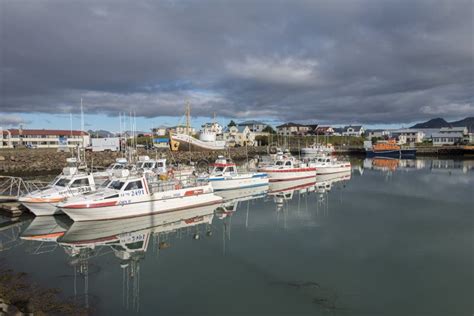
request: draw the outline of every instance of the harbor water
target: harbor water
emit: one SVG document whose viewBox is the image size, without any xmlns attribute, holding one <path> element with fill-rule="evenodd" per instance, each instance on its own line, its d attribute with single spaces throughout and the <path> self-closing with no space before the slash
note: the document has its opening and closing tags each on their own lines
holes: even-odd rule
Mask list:
<svg viewBox="0 0 474 316">
<path fill-rule="evenodd" d="M 352 173 L 331 175 L 232 192 L 222 193 L 229 202 L 218 206 L 174 212 L 170 214 L 111 221 L 74 223 L 64 216 L 29 218 L 20 223 L 9 223 L 9 219 L 3 217 L 0 254 L 2 265 L 15 271 L 27 273 L 33 281 L 43 286 L 61 289 L 61 297 L 89 308 L 90 314 L 105 315 L 473 315 L 474 308 L 474 161 L 430 160 L 365 159 L 354 161 Z"/>
</svg>

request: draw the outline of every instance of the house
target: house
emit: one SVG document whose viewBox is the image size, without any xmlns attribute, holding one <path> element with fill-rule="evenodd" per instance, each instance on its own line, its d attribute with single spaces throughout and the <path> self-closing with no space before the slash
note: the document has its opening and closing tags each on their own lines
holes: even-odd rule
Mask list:
<svg viewBox="0 0 474 316">
<path fill-rule="evenodd" d="M 4 130 L 0 129 L 0 148 L 10 148 L 28 146 L 39 148 L 50 148 L 69 147 L 74 148 L 78 146 L 81 147 L 87 147 L 90 143 L 90 136 L 87 132 L 75 130 L 57 130 L 35 129 L 21 129 L 10 129 Z"/>
<path fill-rule="evenodd" d="M 333 128 L 329 126 L 317 126 L 316 131 L 315 129 L 315 134 L 318 135 L 333 135 L 335 131 L 334 128 Z"/>
<path fill-rule="evenodd" d="M 390 131 L 382 129 L 375 129 L 373 130 L 366 130 L 367 139 L 369 139 L 369 140 L 375 137 L 378 138 L 387 138 L 391 135 Z"/>
<path fill-rule="evenodd" d="M 446 132 L 441 133 L 440 131 L 440 133 L 436 133 L 432 134 L 432 138 L 433 146 L 453 145 L 458 144 L 462 142 L 464 137 L 461 133 L 457 133 L 453 132 L 452 133 Z"/>
<path fill-rule="evenodd" d="M 162 126 L 157 127 L 152 129 L 152 131 L 155 136 L 166 136 L 168 131 L 168 127 L 162 125 Z"/>
<path fill-rule="evenodd" d="M 464 141 L 469 142 L 469 135 L 467 127 L 441 127 L 438 133 L 433 133 L 432 138 L 433 146 L 453 145 L 463 143 Z"/>
<path fill-rule="evenodd" d="M 439 133 L 443 134 L 444 133 L 456 133 L 460 134 L 464 136 L 468 135 L 468 131 L 467 127 L 442 127 L 441 129 L 440 127 Z"/>
<path fill-rule="evenodd" d="M 422 143 L 424 139 L 425 136 L 423 131 L 415 129 L 406 129 L 392 130 L 391 133 L 392 136 L 398 138 L 398 143 L 401 144 L 409 144 Z"/>
<path fill-rule="evenodd" d="M 332 135 L 335 136 L 342 136 L 343 132 L 344 132 L 344 128 L 340 127 L 341 128 L 333 128 L 333 132 L 334 131 Z"/>
<path fill-rule="evenodd" d="M 201 126 L 201 130 L 204 132 L 210 133 L 214 133 L 217 135 L 222 135 L 223 133 L 223 128 L 219 123 L 215 122 L 208 122 L 210 123 L 206 123 Z"/>
<path fill-rule="evenodd" d="M 285 136 L 306 135 L 310 129 L 310 127 L 306 125 L 294 123 L 290 122 L 291 123 L 286 123 L 282 125 L 277 126 L 277 134 L 283 136 Z"/>
<path fill-rule="evenodd" d="M 259 121 L 253 120 L 249 120 L 237 124 L 237 126 L 248 126 L 250 131 L 256 133 L 260 133 L 269 125 Z"/>
<path fill-rule="evenodd" d="M 255 137 L 255 133 L 251 132 L 249 126 L 232 126 L 225 129 L 223 135 L 224 140 L 225 140 L 227 145 L 231 147 L 240 146 L 256 146 Z"/>
<path fill-rule="evenodd" d="M 357 126 L 348 125 L 350 126 L 345 126 L 343 131 L 342 134 L 344 136 L 355 136 L 359 137 L 363 135 L 364 135 L 364 129 L 362 126 L 356 125 Z"/>
</svg>

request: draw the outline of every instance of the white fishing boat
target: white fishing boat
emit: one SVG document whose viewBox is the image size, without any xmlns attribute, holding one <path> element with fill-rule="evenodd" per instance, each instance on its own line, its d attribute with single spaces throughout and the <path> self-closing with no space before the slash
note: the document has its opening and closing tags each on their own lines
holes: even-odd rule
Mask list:
<svg viewBox="0 0 474 316">
<path fill-rule="evenodd" d="M 106 187 L 102 188 L 96 192 L 89 194 L 72 198 L 60 204 L 60 209 L 75 221 L 85 221 L 121 218 L 155 214 L 175 211 L 187 208 L 216 204 L 221 202 L 222 198 L 215 195 L 210 184 L 204 184 L 197 182 L 193 184 L 189 182 L 184 183 L 175 179 L 169 179 L 165 181 L 161 181 L 154 177 L 147 177 L 144 175 L 130 175 L 128 171 L 124 170 L 121 176 L 110 180 Z"/>
<path fill-rule="evenodd" d="M 207 179 L 215 191 L 239 189 L 268 185 L 269 180 L 267 174 L 262 172 L 253 172 L 239 173 L 236 165 L 232 160 L 224 158 L 223 156 L 219 156 L 213 165 L 213 169 Z"/>
<path fill-rule="evenodd" d="M 333 153 L 335 149 L 334 148 L 332 144 L 328 144 L 324 145 L 316 143 L 313 143 L 313 144 L 307 147 L 301 148 L 301 153 L 307 155 L 329 155 Z"/>
<path fill-rule="evenodd" d="M 258 170 L 267 174 L 270 182 L 276 181 L 297 180 L 297 179 L 314 178 L 316 175 L 316 167 L 311 167 L 304 163 L 298 160 L 291 156 L 285 155 L 274 162 L 273 165 L 265 166 Z"/>
<path fill-rule="evenodd" d="M 29 193 L 19 198 L 19 202 L 29 210 L 36 216 L 52 215 L 62 213 L 58 207 L 57 208 L 58 203 L 65 201 L 68 198 L 81 195 L 85 193 L 96 191 L 96 187 L 94 179 L 92 175 L 78 169 L 77 164 L 78 162 L 76 158 L 67 158 L 68 167 L 63 168 L 63 173 L 50 183 L 46 188 Z"/>
<path fill-rule="evenodd" d="M 320 157 L 316 158 L 308 163 L 309 166 L 316 168 L 318 175 L 326 174 L 330 174 L 344 172 L 351 172 L 351 163 L 348 161 L 341 161 L 334 157 L 326 156 L 324 157 Z"/>
</svg>

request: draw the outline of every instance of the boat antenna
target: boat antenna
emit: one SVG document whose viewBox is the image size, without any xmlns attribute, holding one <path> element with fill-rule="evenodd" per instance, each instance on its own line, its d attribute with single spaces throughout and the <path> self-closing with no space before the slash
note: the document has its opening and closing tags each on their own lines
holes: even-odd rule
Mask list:
<svg viewBox="0 0 474 316">
<path fill-rule="evenodd" d="M 81 131 L 84 131 L 84 119 L 83 104 L 83 100 L 81 97 Z"/>
</svg>

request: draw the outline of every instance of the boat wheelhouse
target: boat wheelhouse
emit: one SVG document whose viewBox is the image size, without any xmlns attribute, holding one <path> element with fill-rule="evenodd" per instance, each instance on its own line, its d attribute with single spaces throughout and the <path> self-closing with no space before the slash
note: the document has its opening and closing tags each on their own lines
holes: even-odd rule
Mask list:
<svg viewBox="0 0 474 316">
<path fill-rule="evenodd" d="M 85 193 L 92 192 L 96 190 L 94 178 L 92 175 L 78 169 L 77 164 L 77 159 L 73 158 L 68 158 L 67 161 L 68 166 L 64 168 L 62 173 L 43 189 L 34 191 L 19 198 L 19 202 L 37 216 L 52 215 L 63 213 L 57 207 L 58 203 L 65 201 L 67 198 L 81 195 Z"/>
<path fill-rule="evenodd" d="M 109 166 L 106 170 L 102 171 L 97 171 L 93 172 L 93 176 L 96 183 L 100 185 L 101 184 L 106 181 L 112 177 L 114 172 L 118 170 L 128 169 L 130 166 L 128 163 L 127 159 L 123 158 L 117 158 L 115 162 Z"/>
</svg>

